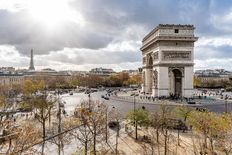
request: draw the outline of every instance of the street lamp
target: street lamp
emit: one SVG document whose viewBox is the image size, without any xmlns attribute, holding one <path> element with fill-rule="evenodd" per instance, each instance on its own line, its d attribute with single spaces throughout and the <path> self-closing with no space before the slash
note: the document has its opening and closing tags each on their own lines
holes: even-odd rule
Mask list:
<svg viewBox="0 0 232 155">
<path fill-rule="evenodd" d="M 227 101 L 228 97 L 229 96 L 225 95 L 225 113 L 228 113 L 228 105 Z"/>
<path fill-rule="evenodd" d="M 135 97 L 139 95 L 140 94 L 133 94 L 134 100 L 133 99 L 134 109 L 134 127 L 135 125 L 135 115 L 136 105 L 136 101 Z"/>
<path fill-rule="evenodd" d="M 91 99 L 90 101 L 91 94 L 90 91 L 88 95 L 89 101 L 89 110 L 90 108 L 90 103 Z"/>
</svg>

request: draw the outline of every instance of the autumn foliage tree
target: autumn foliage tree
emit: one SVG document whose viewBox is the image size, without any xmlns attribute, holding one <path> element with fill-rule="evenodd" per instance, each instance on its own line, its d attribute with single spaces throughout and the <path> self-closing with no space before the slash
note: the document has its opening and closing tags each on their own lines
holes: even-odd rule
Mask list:
<svg viewBox="0 0 232 155">
<path fill-rule="evenodd" d="M 36 150 L 31 147 L 32 145 L 41 140 L 40 131 L 31 123 L 24 123 L 19 126 L 12 128 L 10 132 L 11 134 L 11 136 L 9 136 L 10 144 L 6 153 L 7 154 L 18 154 L 20 155 L 26 153 L 35 153 Z"/>
<path fill-rule="evenodd" d="M 219 114 L 211 112 L 204 112 L 194 111 L 196 112 L 192 112 L 189 119 L 189 123 L 193 128 L 196 133 L 201 138 L 199 139 L 203 139 L 203 142 L 201 142 L 199 148 L 201 152 L 208 152 L 212 155 L 215 151 L 215 142 L 220 142 L 224 141 L 229 131 L 231 131 L 231 125 L 230 127 L 231 122 L 231 118 L 230 117 L 229 119 L 227 114 Z M 208 144 L 209 141 L 209 146 Z"/>
</svg>

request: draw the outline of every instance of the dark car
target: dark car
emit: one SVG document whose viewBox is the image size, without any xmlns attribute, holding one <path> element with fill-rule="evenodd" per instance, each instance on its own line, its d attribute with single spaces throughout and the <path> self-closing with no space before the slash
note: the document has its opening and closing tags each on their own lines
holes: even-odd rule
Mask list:
<svg viewBox="0 0 232 155">
<path fill-rule="evenodd" d="M 188 104 L 195 104 L 197 103 L 193 101 L 189 101 Z"/>
<path fill-rule="evenodd" d="M 20 112 L 31 112 L 32 110 L 32 108 L 19 108 L 15 111 Z"/>
<path fill-rule="evenodd" d="M 119 122 L 113 121 L 112 121 L 108 123 L 109 128 L 114 128 L 118 126 L 119 126 Z"/>
<path fill-rule="evenodd" d="M 105 100 L 109 100 L 109 97 L 104 97 Z"/>
</svg>

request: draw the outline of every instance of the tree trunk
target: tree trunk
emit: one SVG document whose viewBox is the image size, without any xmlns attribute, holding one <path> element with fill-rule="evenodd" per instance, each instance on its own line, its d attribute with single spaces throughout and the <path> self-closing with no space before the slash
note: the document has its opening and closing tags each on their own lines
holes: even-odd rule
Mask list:
<svg viewBox="0 0 232 155">
<path fill-rule="evenodd" d="M 157 147 L 158 155 L 160 155 L 160 145 L 161 144 L 157 143 Z"/>
<path fill-rule="evenodd" d="M 9 153 L 10 155 L 10 151 L 12 143 L 11 139 L 9 139 L 9 144 L 7 152 L 7 155 Z"/>
<path fill-rule="evenodd" d="M 165 137 L 164 142 L 164 155 L 167 155 L 167 142 L 168 132 L 166 128 L 165 130 L 164 139 Z"/>
<path fill-rule="evenodd" d="M 49 111 L 49 130 L 51 126 L 51 113 Z"/>
<path fill-rule="evenodd" d="M 204 135 L 204 149 L 207 148 L 207 137 L 208 136 Z"/>
<path fill-rule="evenodd" d="M 42 123 L 43 133 L 43 138 L 42 149 L 42 153 L 41 154 L 43 155 L 44 153 L 44 151 L 45 139 L 46 136 L 45 129 L 46 131 L 45 122 L 44 118 Z"/>
<path fill-rule="evenodd" d="M 44 149 L 45 141 L 43 141 L 42 146 L 42 150 L 41 155 L 44 155 Z"/>
<path fill-rule="evenodd" d="M 58 143 L 58 155 L 62 154 L 61 153 L 60 140 Z"/>
<path fill-rule="evenodd" d="M 159 131 L 160 130 L 156 129 L 156 140 L 158 144 L 159 142 Z"/>
<path fill-rule="evenodd" d="M 138 130 L 137 132 L 138 128 L 137 121 L 135 121 L 135 135 L 137 137 L 135 137 L 137 141 L 138 137 Z"/>
<path fill-rule="evenodd" d="M 116 151 L 115 149 L 116 155 L 118 155 L 118 133 L 116 136 Z"/>
<path fill-rule="evenodd" d="M 96 155 L 96 129 L 94 130 L 93 141 L 93 151 L 94 155 Z"/>
<path fill-rule="evenodd" d="M 213 140 L 214 139 L 210 138 L 211 151 L 212 155 L 214 151 Z"/>
<path fill-rule="evenodd" d="M 44 119 L 42 123 L 43 133 L 43 140 L 45 140 L 46 135 L 45 131 L 46 133 L 45 121 Z"/>
<path fill-rule="evenodd" d="M 88 141 L 87 143 L 88 139 L 86 139 L 85 144 L 85 151 L 84 149 L 85 155 L 87 155 L 88 145 Z"/>
<path fill-rule="evenodd" d="M 59 104 L 58 115 L 58 133 L 61 133 L 61 112 L 60 103 L 57 104 Z M 62 138 L 60 134 L 58 137 L 58 155 L 62 154 L 61 153 L 61 150 L 62 146 L 61 148 Z M 50 111 L 49 113 L 49 120 L 50 118 Z"/>
<path fill-rule="evenodd" d="M 119 121 L 117 119 L 118 124 L 117 122 L 118 125 L 117 128 L 116 141 L 116 155 L 118 155 L 118 144 L 119 130 Z"/>
<path fill-rule="evenodd" d="M 152 150 L 151 155 L 154 155 L 154 146 L 152 142 L 151 152 Z"/>
</svg>

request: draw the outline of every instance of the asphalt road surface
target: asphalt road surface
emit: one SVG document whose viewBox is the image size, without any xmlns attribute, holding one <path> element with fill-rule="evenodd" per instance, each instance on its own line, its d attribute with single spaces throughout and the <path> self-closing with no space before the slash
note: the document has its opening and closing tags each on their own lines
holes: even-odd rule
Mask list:
<svg viewBox="0 0 232 155">
<path fill-rule="evenodd" d="M 111 100 L 106 100 L 102 98 L 101 97 L 101 96 L 106 94 L 105 90 L 100 92 L 96 92 L 91 94 L 90 99 L 93 100 L 98 100 L 102 101 L 106 104 L 108 105 L 109 109 L 115 107 L 119 112 L 122 116 L 125 116 L 128 112 L 129 111 L 134 109 L 134 103 L 132 102 L 121 101 Z M 74 93 L 73 95 L 65 94 L 61 96 L 64 101 L 66 102 L 65 106 L 65 110 L 66 110 L 68 114 L 72 115 L 75 108 L 76 107 L 80 104 L 82 100 L 87 100 L 89 99 L 87 94 L 81 93 Z M 226 105 L 224 101 L 215 101 L 209 105 L 210 104 L 204 105 L 204 102 L 201 107 L 209 109 L 211 111 L 220 113 L 225 112 L 226 108 Z M 136 108 L 140 108 L 143 106 L 148 110 L 151 112 L 159 111 L 160 105 L 145 103 L 136 103 L 135 106 Z M 227 102 L 227 110 L 228 112 L 232 111 L 232 103 Z M 171 108 L 175 108 L 176 106 L 172 105 L 174 106 L 170 106 Z"/>
</svg>

